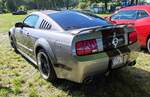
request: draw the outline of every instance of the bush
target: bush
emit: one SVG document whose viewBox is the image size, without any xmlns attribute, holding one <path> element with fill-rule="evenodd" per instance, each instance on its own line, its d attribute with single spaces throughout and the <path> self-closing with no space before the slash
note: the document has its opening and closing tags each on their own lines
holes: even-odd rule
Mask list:
<svg viewBox="0 0 150 97">
<path fill-rule="evenodd" d="M 27 7 L 23 5 L 19 6 L 17 9 L 23 10 L 27 10 Z"/>
<path fill-rule="evenodd" d="M 84 2 L 80 2 L 78 6 L 79 9 L 85 9 L 89 6 Z"/>
</svg>

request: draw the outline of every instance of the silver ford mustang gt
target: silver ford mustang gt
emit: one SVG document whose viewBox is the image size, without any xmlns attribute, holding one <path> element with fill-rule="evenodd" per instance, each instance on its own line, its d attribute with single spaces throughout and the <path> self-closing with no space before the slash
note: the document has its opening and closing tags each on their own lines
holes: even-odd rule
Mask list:
<svg viewBox="0 0 150 97">
<path fill-rule="evenodd" d="M 103 74 L 115 69 L 122 67 L 131 65 L 135 65 L 137 56 L 136 50 L 138 50 L 137 38 L 136 33 L 133 29 L 128 26 L 130 25 L 113 25 L 107 21 L 95 15 L 85 12 L 77 11 L 73 10 L 59 11 L 52 11 L 48 11 L 36 12 L 32 13 L 25 18 L 23 22 L 19 22 L 15 24 L 15 26 L 10 29 L 9 34 L 10 41 L 11 45 L 14 49 L 14 50 L 19 52 L 28 59 L 39 67 L 39 70 L 43 78 L 50 81 L 56 81 L 57 78 L 66 79 L 76 82 L 81 83 L 85 80 L 91 78 L 95 75 L 99 74 Z"/>
</svg>

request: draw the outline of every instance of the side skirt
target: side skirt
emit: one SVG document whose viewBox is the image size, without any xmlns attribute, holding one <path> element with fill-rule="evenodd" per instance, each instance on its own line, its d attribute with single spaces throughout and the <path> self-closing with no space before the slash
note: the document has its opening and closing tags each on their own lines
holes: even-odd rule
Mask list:
<svg viewBox="0 0 150 97">
<path fill-rule="evenodd" d="M 19 49 L 17 49 L 21 54 L 22 55 L 34 64 L 37 65 L 37 62 L 30 57 L 25 53 L 23 52 Z"/>
</svg>

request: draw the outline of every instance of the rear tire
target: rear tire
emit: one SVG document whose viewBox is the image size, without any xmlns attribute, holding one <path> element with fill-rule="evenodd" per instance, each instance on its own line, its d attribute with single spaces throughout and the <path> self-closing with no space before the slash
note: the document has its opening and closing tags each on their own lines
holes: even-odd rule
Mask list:
<svg viewBox="0 0 150 97">
<path fill-rule="evenodd" d="M 46 80 L 53 82 L 55 82 L 57 79 L 56 74 L 50 60 L 48 56 L 46 51 L 43 49 L 39 50 L 39 52 L 37 54 L 37 62 L 39 69 L 40 72 L 42 77 Z"/>
<path fill-rule="evenodd" d="M 149 54 L 150 52 L 150 37 L 147 42 L 147 48 Z"/>
</svg>

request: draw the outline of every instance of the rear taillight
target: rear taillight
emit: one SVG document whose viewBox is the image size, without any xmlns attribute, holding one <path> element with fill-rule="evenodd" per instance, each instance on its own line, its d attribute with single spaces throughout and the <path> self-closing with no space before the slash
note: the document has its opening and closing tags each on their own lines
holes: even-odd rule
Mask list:
<svg viewBox="0 0 150 97">
<path fill-rule="evenodd" d="M 129 44 L 131 44 L 137 41 L 137 34 L 134 30 L 134 32 L 130 32 L 129 35 Z"/>
<path fill-rule="evenodd" d="M 92 39 L 90 40 L 86 40 L 77 42 L 75 46 L 76 50 L 76 54 L 79 56 L 88 55 L 94 53 L 96 53 L 98 50 L 97 42 L 96 39 Z"/>
</svg>

